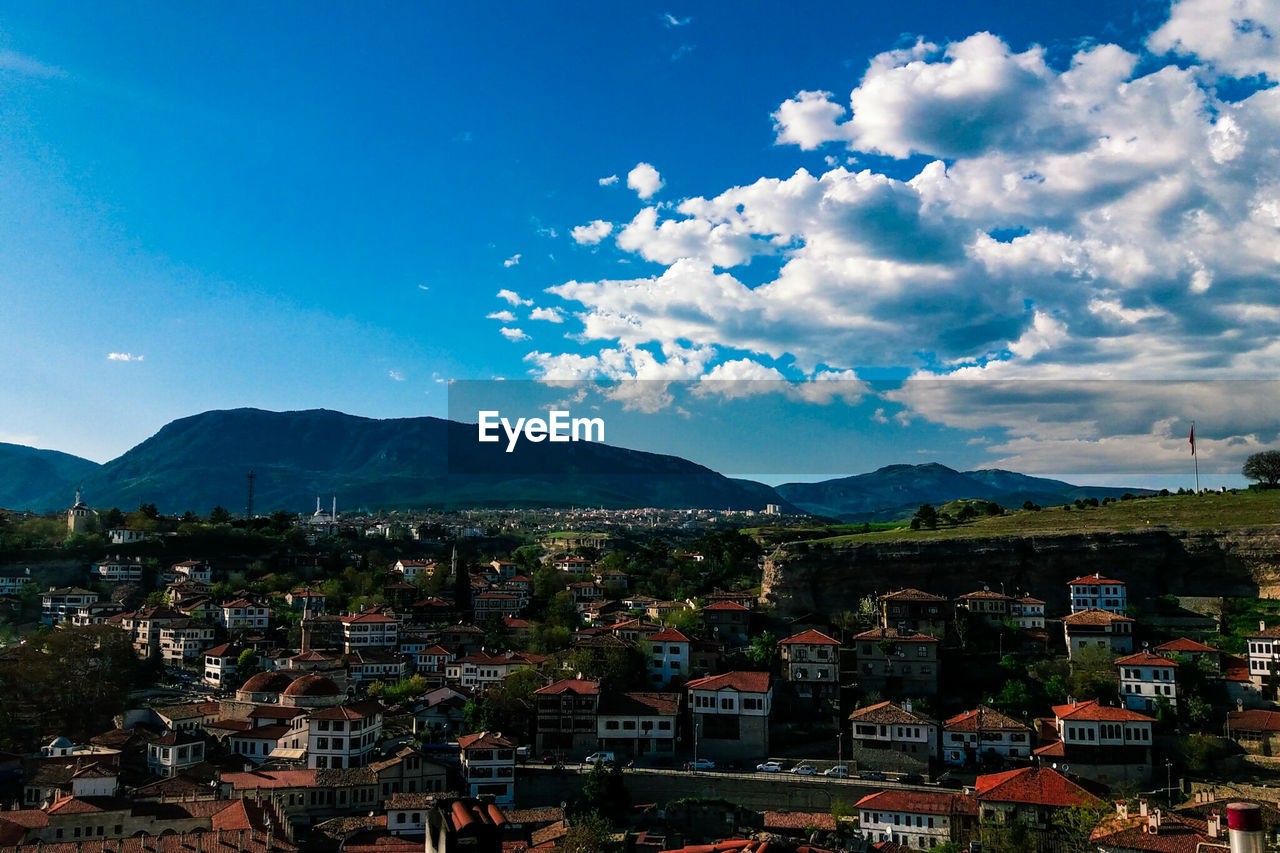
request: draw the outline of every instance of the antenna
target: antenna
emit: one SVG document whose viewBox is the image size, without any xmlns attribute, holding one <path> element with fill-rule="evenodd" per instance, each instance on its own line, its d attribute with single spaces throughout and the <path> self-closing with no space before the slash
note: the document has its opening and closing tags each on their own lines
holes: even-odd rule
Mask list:
<svg viewBox="0 0 1280 853">
<path fill-rule="evenodd" d="M 247 493 L 246 508 L 245 512 L 247 520 L 252 521 L 253 517 L 254 489 L 255 474 L 252 469 L 248 472 L 247 479 Z"/>
</svg>

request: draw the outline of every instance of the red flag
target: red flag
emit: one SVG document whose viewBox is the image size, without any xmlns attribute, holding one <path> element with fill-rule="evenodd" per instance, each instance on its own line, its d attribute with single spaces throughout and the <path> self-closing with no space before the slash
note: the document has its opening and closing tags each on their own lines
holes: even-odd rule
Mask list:
<svg viewBox="0 0 1280 853">
<path fill-rule="evenodd" d="M 1189 441 L 1193 455 L 1195 454 L 1195 443 L 1194 426 L 1194 422 L 1191 427 L 1189 437 Z"/>
</svg>

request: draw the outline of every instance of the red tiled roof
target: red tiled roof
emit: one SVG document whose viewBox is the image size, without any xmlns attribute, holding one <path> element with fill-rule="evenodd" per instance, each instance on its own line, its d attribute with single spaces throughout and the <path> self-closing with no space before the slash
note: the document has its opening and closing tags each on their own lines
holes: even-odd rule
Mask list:
<svg viewBox="0 0 1280 853">
<path fill-rule="evenodd" d="M 1146 650 L 1137 653 L 1118 658 L 1113 663 L 1118 666 L 1124 665 L 1131 666 L 1165 666 L 1177 668 L 1178 664 L 1174 661 Z"/>
<path fill-rule="evenodd" d="M 207 832 L 194 836 L 188 833 L 181 833 L 112 839 L 83 839 L 75 841 L 31 843 L 4 848 L 4 853 L 189 853 L 196 845 L 195 837 L 199 837 L 199 849 L 205 853 L 267 853 L 271 851 L 297 851 L 296 846 L 280 837 L 279 832 L 272 835 L 255 830 L 230 830 L 220 834 Z"/>
<path fill-rule="evenodd" d="M 315 787 L 317 770 L 309 770 L 282 770 L 235 772 L 225 772 L 221 774 L 220 781 L 230 785 L 233 790 L 244 790 L 301 787 Z"/>
<path fill-rule="evenodd" d="M 667 628 L 649 636 L 648 639 L 652 642 L 664 642 L 662 643 L 680 642 L 687 643 L 691 642 L 689 638 L 680 631 L 673 628 Z"/>
<path fill-rule="evenodd" d="M 710 690 L 733 689 L 741 692 L 766 693 L 770 690 L 770 674 L 765 672 L 737 671 L 696 679 L 687 683 L 687 689 Z"/>
<path fill-rule="evenodd" d="M 1080 577 L 1067 582 L 1069 586 L 1076 585 L 1089 585 L 1108 584 L 1125 585 L 1126 581 L 1103 577 L 1098 572 L 1092 575 Z"/>
<path fill-rule="evenodd" d="M 340 621 L 345 624 L 366 623 L 390 623 L 398 621 L 392 617 L 377 613 L 372 613 L 365 612 L 357 614 L 340 617 Z"/>
<path fill-rule="evenodd" d="M 816 630 L 810 629 L 787 638 L 780 641 L 780 645 L 798 644 L 815 645 L 833 645 L 838 646 L 839 642 L 831 637 Z"/>
<path fill-rule="evenodd" d="M 1218 649 L 1185 637 L 1181 637 L 1155 647 L 1157 651 L 1180 653 L 1218 653 Z"/>
<path fill-rule="evenodd" d="M 565 679 L 534 691 L 536 695 L 557 695 L 568 692 L 580 695 L 599 695 L 599 685 L 595 682 L 582 679 Z"/>
<path fill-rule="evenodd" d="M 367 700 L 359 703 L 340 705 L 312 712 L 310 716 L 314 719 L 335 719 L 348 720 L 361 719 L 379 714 L 383 709 L 380 703 L 375 700 Z"/>
<path fill-rule="evenodd" d="M 473 747 L 490 748 L 514 748 L 515 744 L 498 733 L 488 731 L 463 735 L 458 738 L 459 749 L 465 750 Z"/>
<path fill-rule="evenodd" d="M 1155 722 L 1154 718 L 1124 708 L 1101 705 L 1095 699 L 1090 701 L 1054 706 L 1052 710 L 1056 718 L 1060 720 L 1085 721 L 1127 722 Z"/>
<path fill-rule="evenodd" d="M 944 597 L 928 593 L 918 589 L 910 588 L 905 588 L 880 596 L 880 601 L 914 601 L 938 603 L 944 603 L 948 600 Z"/>
<path fill-rule="evenodd" d="M 717 611 L 750 613 L 750 609 L 737 602 L 729 601 L 717 601 L 707 605 L 703 609 L 704 611 L 719 612 Z"/>
<path fill-rule="evenodd" d="M 957 793 L 943 792 L 927 792 L 904 790 L 885 790 L 865 796 L 855 804 L 856 808 L 905 813 L 943 815 L 956 813 L 976 816 L 978 812 L 978 802 L 971 796 Z"/>
<path fill-rule="evenodd" d="M 939 642 L 938 638 L 923 633 L 911 632 L 903 634 L 894 628 L 877 628 L 854 635 L 853 639 L 859 641 L 892 640 L 898 642 Z"/>
<path fill-rule="evenodd" d="M 1245 682 L 1252 681 L 1247 659 L 1238 656 L 1223 654 L 1221 660 L 1221 667 L 1224 680 L 1238 682 Z"/>
<path fill-rule="evenodd" d="M 958 597 L 960 601 L 981 599 L 984 600 L 996 600 L 1013 601 L 1014 599 L 1010 596 L 987 589 L 983 590 L 964 594 Z"/>
<path fill-rule="evenodd" d="M 1137 815 L 1124 819 L 1114 816 L 1100 822 L 1091 833 L 1090 842 L 1099 849 L 1134 851 L 1150 851 L 1154 853 L 1198 853 L 1215 850 L 1226 851 L 1229 847 L 1225 819 L 1219 837 L 1210 839 L 1207 832 L 1207 822 L 1163 812 L 1160 815 L 1158 831 L 1149 831 L 1149 817 Z"/>
<path fill-rule="evenodd" d="M 1101 807 L 1102 801 L 1086 790 L 1051 768 L 1039 767 L 1028 767 L 994 774 L 980 775 L 974 787 L 978 801 L 1017 803 L 1067 808 L 1074 806 Z"/>
<path fill-rule="evenodd" d="M 883 701 L 852 712 L 847 719 L 852 721 L 887 725 L 898 724 L 931 724 L 935 721 L 926 716 L 909 711 L 889 701 Z"/>
<path fill-rule="evenodd" d="M 1263 709 L 1250 709 L 1230 712 L 1228 716 L 1228 727 L 1233 730 L 1248 732 L 1280 732 L 1280 712 L 1270 711 Z"/>
<path fill-rule="evenodd" d="M 1022 723 L 994 709 L 984 706 L 979 707 L 955 716 L 945 721 L 944 726 L 945 730 L 959 732 L 980 731 L 1029 731 L 1029 727 Z"/>
<path fill-rule="evenodd" d="M 1063 617 L 1063 622 L 1068 625 L 1107 625 L 1115 623 L 1128 622 L 1133 623 L 1133 619 L 1108 611 L 1092 608 Z"/>
<path fill-rule="evenodd" d="M 792 811 L 763 811 L 764 827 L 766 831 L 783 830 L 805 830 L 811 827 L 826 831 L 834 831 L 836 827 L 834 818 L 830 812 Z"/>
</svg>

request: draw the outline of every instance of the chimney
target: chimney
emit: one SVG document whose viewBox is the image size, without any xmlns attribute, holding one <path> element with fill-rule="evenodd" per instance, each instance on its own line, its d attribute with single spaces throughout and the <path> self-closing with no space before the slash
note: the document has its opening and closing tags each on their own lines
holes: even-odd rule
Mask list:
<svg viewBox="0 0 1280 853">
<path fill-rule="evenodd" d="M 1124 820 L 1128 818 L 1128 805 L 1126 800 L 1119 800 L 1115 802 L 1116 812 L 1119 819 Z"/>
<path fill-rule="evenodd" d="M 1254 803 L 1237 802 L 1229 804 L 1227 808 L 1229 846 L 1231 853 L 1260 853 L 1264 850 L 1263 839 L 1263 826 L 1260 806 Z"/>
<path fill-rule="evenodd" d="M 1149 813 L 1148 802 L 1146 798 L 1140 797 L 1138 801 L 1139 807 L 1139 814 L 1143 817 L 1147 817 Z"/>
<path fill-rule="evenodd" d="M 908 713 L 912 713 L 912 702 L 910 698 L 907 698 L 903 703 L 903 710 Z"/>
<path fill-rule="evenodd" d="M 1158 808 L 1151 811 L 1148 816 L 1147 831 L 1152 834 L 1158 834 L 1161 824 L 1161 812 Z"/>
<path fill-rule="evenodd" d="M 1218 839 L 1221 835 L 1221 815 L 1218 810 L 1214 810 L 1208 817 L 1207 824 L 1207 834 L 1209 838 Z"/>
<path fill-rule="evenodd" d="M 1259 620 L 1259 632 L 1266 632 L 1267 625 L 1265 620 Z"/>
</svg>

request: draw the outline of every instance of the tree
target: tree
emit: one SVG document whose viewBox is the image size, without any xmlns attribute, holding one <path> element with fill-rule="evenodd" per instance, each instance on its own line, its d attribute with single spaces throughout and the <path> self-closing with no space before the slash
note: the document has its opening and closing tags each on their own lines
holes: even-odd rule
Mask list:
<svg viewBox="0 0 1280 853">
<path fill-rule="evenodd" d="M 777 651 L 777 637 L 768 630 L 752 639 L 751 647 L 746 653 L 748 659 L 756 666 L 767 669 L 771 666 Z"/>
<path fill-rule="evenodd" d="M 237 672 L 238 676 L 245 677 L 257 671 L 259 660 L 257 653 L 252 649 L 246 649 L 242 651 L 237 660 Z"/>
<path fill-rule="evenodd" d="M 581 814 L 597 814 L 613 822 L 619 822 L 625 818 L 630 808 L 631 796 L 626 786 L 620 766 L 612 762 L 608 764 L 600 763 L 595 764 L 584 782 L 577 811 Z"/>
<path fill-rule="evenodd" d="M 612 828 L 608 821 L 597 814 L 589 814 L 575 818 L 559 848 L 562 853 L 614 853 L 619 846 L 614 842 Z"/>
<path fill-rule="evenodd" d="M 220 505 L 214 507 L 209 516 L 209 522 L 212 524 L 229 524 L 232 519 L 230 512 Z"/>
<path fill-rule="evenodd" d="M 1101 699 L 1115 696 L 1118 686 L 1118 680 L 1114 664 L 1115 657 L 1107 646 L 1087 646 L 1075 651 L 1072 663 L 1072 686 L 1074 695 L 1079 699 Z"/>
<path fill-rule="evenodd" d="M 923 528 L 931 530 L 937 528 L 938 516 L 936 511 L 930 504 L 926 503 L 920 506 L 912 518 L 911 525 L 912 529 L 918 529 Z"/>
<path fill-rule="evenodd" d="M 1242 467 L 1242 474 L 1247 478 L 1257 480 L 1269 487 L 1274 487 L 1280 480 L 1280 450 L 1270 450 L 1252 454 L 1247 458 Z"/>
</svg>

